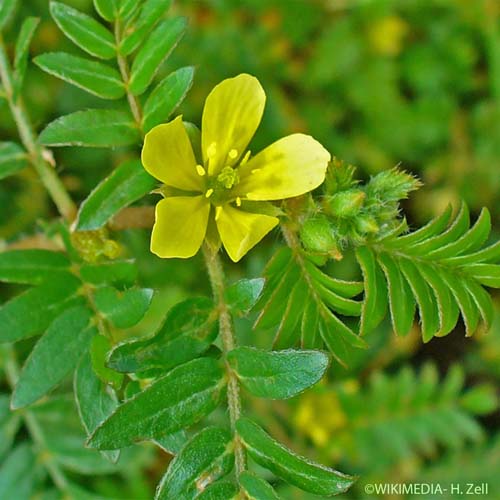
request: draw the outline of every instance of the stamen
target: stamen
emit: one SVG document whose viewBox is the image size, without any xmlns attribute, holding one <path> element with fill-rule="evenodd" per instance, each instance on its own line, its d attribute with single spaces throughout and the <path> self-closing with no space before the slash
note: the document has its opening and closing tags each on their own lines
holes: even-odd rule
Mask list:
<svg viewBox="0 0 500 500">
<path fill-rule="evenodd" d="M 238 197 L 236 199 L 236 204 L 239 208 L 241 205 L 241 199 L 242 198 Z"/>
<path fill-rule="evenodd" d="M 240 161 L 240 166 L 242 166 L 246 164 L 248 162 L 251 152 L 249 149 L 245 154 L 241 162 Z"/>
<path fill-rule="evenodd" d="M 203 176 L 207 175 L 206 174 L 206 171 L 203 166 L 198 164 L 197 166 L 196 164 L 196 168 L 198 175 Z"/>
<path fill-rule="evenodd" d="M 205 194 L 205 197 L 208 198 L 213 194 L 214 190 L 214 189 L 211 188 L 207 190 Z"/>
<path fill-rule="evenodd" d="M 222 206 L 217 206 L 215 209 L 215 220 L 217 221 L 219 218 L 220 214 L 222 210 Z"/>
<path fill-rule="evenodd" d="M 207 150 L 207 154 L 208 158 L 213 158 L 217 153 L 217 144 L 216 142 L 212 142 L 209 146 Z"/>
<path fill-rule="evenodd" d="M 237 158 L 238 154 L 238 151 L 235 149 L 231 149 L 228 154 L 228 155 L 230 159 L 234 159 Z"/>
</svg>

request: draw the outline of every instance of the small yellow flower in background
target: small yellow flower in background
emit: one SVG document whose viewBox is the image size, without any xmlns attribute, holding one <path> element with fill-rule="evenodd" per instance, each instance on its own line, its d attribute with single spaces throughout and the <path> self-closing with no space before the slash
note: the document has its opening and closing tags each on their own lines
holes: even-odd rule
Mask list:
<svg viewBox="0 0 500 500">
<path fill-rule="evenodd" d="M 393 15 L 385 17 L 373 23 L 369 33 L 369 38 L 375 52 L 383 55 L 392 56 L 397 56 L 401 51 L 403 47 L 403 42 L 409 31 L 409 26 L 402 18 Z"/>
<path fill-rule="evenodd" d="M 175 189 L 175 195 L 168 195 L 156 205 L 156 218 L 151 241 L 151 251 L 162 258 L 180 257 L 187 258 L 196 254 L 204 241 L 210 217 L 214 218 L 220 239 L 231 259 L 237 262 L 270 231 L 279 223 L 278 217 L 251 212 L 251 201 L 272 201 L 298 196 L 314 189 L 323 182 L 330 155 L 319 142 L 305 134 L 293 134 L 275 142 L 253 157 L 247 147 L 261 120 L 266 98 L 262 87 L 256 78 L 245 73 L 236 77 L 224 80 L 213 89 L 206 100 L 202 120 L 201 140 L 202 158 L 196 158 L 181 116 L 168 123 L 154 127 L 146 136 L 142 153 L 142 163 L 148 172 L 167 186 Z"/>
</svg>

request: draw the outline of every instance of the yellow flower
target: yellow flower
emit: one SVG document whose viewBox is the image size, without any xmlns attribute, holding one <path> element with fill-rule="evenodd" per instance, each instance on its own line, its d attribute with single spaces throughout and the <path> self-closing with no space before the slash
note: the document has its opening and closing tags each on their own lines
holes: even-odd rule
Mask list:
<svg viewBox="0 0 500 500">
<path fill-rule="evenodd" d="M 196 157 L 181 116 L 168 123 L 154 127 L 146 136 L 142 153 L 142 163 L 147 171 L 170 188 L 168 195 L 157 204 L 155 224 L 152 231 L 151 251 L 162 258 L 180 257 L 187 258 L 196 254 L 205 238 L 210 217 L 214 217 L 215 223 L 220 239 L 231 259 L 237 262 L 279 222 L 276 217 L 248 211 L 252 201 L 271 201 L 297 196 L 312 190 L 323 182 L 330 155 L 313 137 L 302 134 L 295 134 L 282 138 L 251 158 L 247 147 L 261 120 L 265 103 L 265 94 L 258 80 L 246 73 L 224 80 L 213 89 L 206 100 L 202 120 L 201 143 L 201 159 Z"/>
</svg>

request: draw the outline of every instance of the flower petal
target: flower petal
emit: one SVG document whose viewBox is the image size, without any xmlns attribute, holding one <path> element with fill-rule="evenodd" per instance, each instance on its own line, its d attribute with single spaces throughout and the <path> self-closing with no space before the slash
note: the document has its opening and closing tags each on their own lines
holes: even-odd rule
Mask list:
<svg viewBox="0 0 500 500">
<path fill-rule="evenodd" d="M 202 145 L 203 159 L 211 175 L 217 173 L 226 165 L 233 165 L 242 157 L 261 120 L 265 104 L 266 97 L 263 89 L 256 77 L 246 74 L 241 74 L 236 77 L 224 80 L 213 89 L 207 98 L 205 103 L 202 120 Z M 210 162 L 208 162 L 208 154 L 211 149 Z"/>
<path fill-rule="evenodd" d="M 182 120 L 182 115 L 170 122 L 155 127 L 146 134 L 142 151 L 142 162 L 146 170 L 153 176 L 169 186 L 188 191 L 203 191 L 203 181 L 196 171 L 196 161 L 190 141 Z"/>
<path fill-rule="evenodd" d="M 156 205 L 156 218 L 151 237 L 151 251 L 162 258 L 189 258 L 197 253 L 205 237 L 210 209 L 210 204 L 204 196 L 187 197 L 183 196 L 165 198 Z"/>
<path fill-rule="evenodd" d="M 234 195 L 251 200 L 269 201 L 288 198 L 300 195 L 315 189 L 324 181 L 327 166 L 330 159 L 330 154 L 320 143 L 310 136 L 302 134 L 293 134 L 277 141 L 266 148 L 251 159 L 243 166 L 239 170 L 241 182 L 234 188 Z"/>
<path fill-rule="evenodd" d="M 278 218 L 265 215 L 246 212 L 233 208 L 228 204 L 221 207 L 217 219 L 217 227 L 223 244 L 228 254 L 233 261 L 237 262 L 270 231 L 279 223 Z"/>
</svg>

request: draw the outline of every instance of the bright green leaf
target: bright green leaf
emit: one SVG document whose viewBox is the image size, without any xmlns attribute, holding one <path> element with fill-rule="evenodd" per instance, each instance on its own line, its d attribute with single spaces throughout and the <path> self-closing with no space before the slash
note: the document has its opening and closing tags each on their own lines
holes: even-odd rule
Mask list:
<svg viewBox="0 0 500 500">
<path fill-rule="evenodd" d="M 153 289 L 147 289 L 133 288 L 121 292 L 109 286 L 96 289 L 94 296 L 94 300 L 97 308 L 112 324 L 118 328 L 127 328 L 132 326 L 140 321 L 148 309 L 153 295 Z"/>
<path fill-rule="evenodd" d="M 272 487 L 265 481 L 254 474 L 246 471 L 241 474 L 239 479 L 240 485 L 249 500 L 279 500 L 278 496 Z"/>
<path fill-rule="evenodd" d="M 111 284 L 115 285 L 128 286 L 132 285 L 137 280 L 138 269 L 134 260 L 115 260 L 111 261 L 100 262 L 95 264 L 85 263 L 80 267 L 80 274 L 83 281 L 89 283 L 96 285 Z"/>
<path fill-rule="evenodd" d="M 93 0 L 94 6 L 99 15 L 104 19 L 110 22 L 114 20 L 117 13 L 117 0 Z"/>
<path fill-rule="evenodd" d="M 318 465 L 295 454 L 277 442 L 272 438 L 256 424 L 247 418 L 241 418 L 236 425 L 238 434 L 251 457 L 260 465 L 269 470 L 279 477 L 303 490 L 319 495 L 331 496 L 347 491 L 353 483 L 355 478 L 324 466 Z"/>
<path fill-rule="evenodd" d="M 183 448 L 170 464 L 167 472 L 160 482 L 154 500 L 176 500 L 182 498 L 194 498 L 199 491 L 199 485 L 207 486 L 230 472 L 233 467 L 234 461 L 233 449 L 229 432 L 215 427 L 209 427 L 196 434 Z"/>
<path fill-rule="evenodd" d="M 27 65 L 30 44 L 36 29 L 41 19 L 34 17 L 27 17 L 23 22 L 22 26 L 16 41 L 14 62 L 15 74 L 15 80 L 16 92 L 22 85 Z"/>
<path fill-rule="evenodd" d="M 125 402 L 106 420 L 99 426 L 89 440 L 89 445 L 101 449 L 116 449 L 130 445 L 139 440 L 160 438 L 184 428 L 188 427 L 213 411 L 222 399 L 224 386 L 223 373 L 217 361 L 210 358 L 199 358 L 174 369 L 133 398 Z"/>
<path fill-rule="evenodd" d="M 232 483 L 225 481 L 219 481 L 210 485 L 199 494 L 196 498 L 198 500 L 235 500 L 240 497 L 238 497 L 238 490 L 236 486 Z"/>
<path fill-rule="evenodd" d="M 80 207 L 77 223 L 77 229 L 82 230 L 93 230 L 98 229 L 111 219 L 118 211 L 134 202 L 152 190 L 157 183 L 144 169 L 139 160 L 131 160 L 123 163 L 118 167 L 94 189 Z"/>
<path fill-rule="evenodd" d="M 187 25 L 186 18 L 176 18 L 162 21 L 153 31 L 139 51 L 132 65 L 129 86 L 130 91 L 135 95 L 140 95 L 145 91 L 164 60 L 165 60 L 183 36 Z"/>
<path fill-rule="evenodd" d="M 228 353 L 228 361 L 243 386 L 256 396 L 271 399 L 285 399 L 295 396 L 320 380 L 328 367 L 329 359 L 325 353 L 318 351 L 290 350 L 278 351 L 265 351 L 250 347 L 239 347 Z"/>
<path fill-rule="evenodd" d="M 51 279 L 55 273 L 69 271 L 70 262 L 63 253 L 40 249 L 27 249 L 25 250 L 13 250 L 0 253 L 0 281 L 14 283 L 39 284 L 45 280 Z"/>
<path fill-rule="evenodd" d="M 50 4 L 50 12 L 56 23 L 66 36 L 82 49 L 93 56 L 105 59 L 113 58 L 116 54 L 116 50 L 114 36 L 110 31 L 97 21 L 91 17 L 78 11 L 62 3 L 52 1 Z"/>
<path fill-rule="evenodd" d="M 145 133 L 158 124 L 166 122 L 171 115 L 184 99 L 192 84 L 194 72 L 194 67 L 189 66 L 180 69 L 170 74 L 159 83 L 148 98 L 144 106 L 143 113 L 143 128 Z"/>
<path fill-rule="evenodd" d="M 0 30 L 7 24 L 17 4 L 17 0 L 3 0 L 0 4 Z"/>
<path fill-rule="evenodd" d="M 49 146 L 70 146 L 103 147 L 124 146 L 138 143 L 140 139 L 139 132 L 131 116 L 126 112 L 107 109 L 93 109 L 73 113 L 59 118 L 50 123 L 42 132 L 39 137 L 40 143 Z"/>
<path fill-rule="evenodd" d="M 0 142 L 0 179 L 2 179 L 18 172 L 25 168 L 28 164 L 26 152 L 18 145 L 12 142 Z"/>
<path fill-rule="evenodd" d="M 41 69 L 92 94 L 105 99 L 119 99 L 125 95 L 125 88 L 119 73 L 114 69 L 105 64 L 92 60 L 61 52 L 55 52 L 53 53 L 45 53 L 35 58 L 34 61 Z"/>
<path fill-rule="evenodd" d="M 0 394 L 0 460 L 2 460 L 5 454 L 11 447 L 20 425 L 20 416 L 16 412 L 12 412 L 10 408 L 10 396 L 6 394 Z"/>
<path fill-rule="evenodd" d="M 55 387 L 74 369 L 83 353 L 87 351 L 91 340 L 97 331 L 92 321 L 92 313 L 86 308 L 82 306 L 77 306 L 62 313 L 50 326 L 34 347 L 26 361 L 21 372 L 13 394 L 12 403 L 12 408 L 20 408 L 32 404 Z"/>
<path fill-rule="evenodd" d="M 111 384 L 117 389 L 119 389 L 123 382 L 123 375 L 107 367 L 106 360 L 111 349 L 111 343 L 108 337 L 101 334 L 93 337 L 90 352 L 91 360 L 93 369 L 98 378 L 106 384 Z"/>
<path fill-rule="evenodd" d="M 16 447 L 0 466 L 0 499 L 30 500 L 34 485 L 35 456 L 29 445 L 25 443 Z"/>
<path fill-rule="evenodd" d="M 15 297 L 0 307 L 0 342 L 12 342 L 35 335 L 46 329 L 49 325 L 63 310 L 81 303 L 83 299 L 77 292 L 82 283 L 69 273 L 57 273 L 52 279 Z"/>
<path fill-rule="evenodd" d="M 183 430 L 181 430 L 154 440 L 154 442 L 161 448 L 168 453 L 172 455 L 177 455 L 182 448 L 187 442 L 187 433 Z"/>
<path fill-rule="evenodd" d="M 226 301 L 230 309 L 234 312 L 240 314 L 246 314 L 256 304 L 260 297 L 264 287 L 265 280 L 261 278 L 255 279 L 243 279 L 233 284 L 226 289 L 225 296 Z"/>
</svg>

